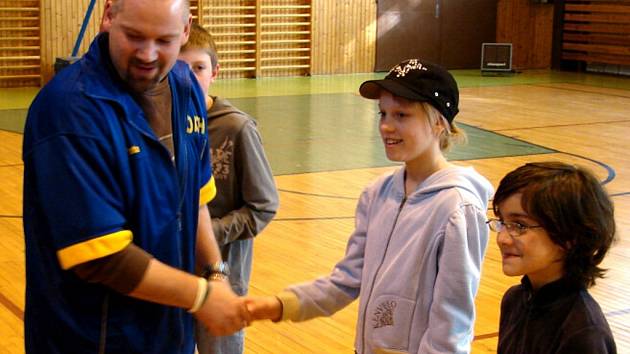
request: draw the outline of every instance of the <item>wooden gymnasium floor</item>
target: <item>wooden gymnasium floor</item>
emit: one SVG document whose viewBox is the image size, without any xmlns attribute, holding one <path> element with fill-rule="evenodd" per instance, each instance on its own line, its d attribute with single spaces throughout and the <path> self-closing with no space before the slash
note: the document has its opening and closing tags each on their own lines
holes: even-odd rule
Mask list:
<svg viewBox="0 0 630 354">
<path fill-rule="evenodd" d="M 290 283 L 308 280 L 327 273 L 344 252 L 346 240 L 352 229 L 355 204 L 361 189 L 377 176 L 395 167 L 384 156 L 377 129 L 375 104 L 356 95 L 358 86 L 363 80 L 384 75 L 361 75 L 249 80 L 225 80 L 216 84 L 212 91 L 225 97 L 257 118 L 280 193 L 281 206 L 278 215 L 255 242 L 254 268 L 250 293 L 254 295 L 274 294 Z M 461 112 L 457 119 L 469 133 L 470 144 L 455 149 L 449 156 L 457 164 L 472 165 L 495 185 L 506 172 L 528 161 L 557 160 L 586 165 L 605 183 L 615 203 L 619 238 L 603 265 L 609 269 L 608 276 L 591 290 L 603 309 L 614 332 L 620 353 L 630 353 L 630 273 L 626 269 L 630 264 L 630 145 L 630 78 L 554 72 L 528 72 L 513 76 L 481 77 L 478 71 L 453 71 L 461 87 Z M 0 353 L 23 354 L 24 248 L 21 224 L 22 163 L 20 156 L 22 139 L 20 133 L 25 112 L 36 90 L 0 90 L 0 345 Z M 298 324 L 258 322 L 247 329 L 246 353 L 352 353 L 357 302 L 331 317 Z M 504 291 L 520 279 L 502 276 L 499 252 L 492 234 L 485 260 L 477 303 L 474 353 L 494 353 L 496 348 L 500 300 Z"/>
</svg>

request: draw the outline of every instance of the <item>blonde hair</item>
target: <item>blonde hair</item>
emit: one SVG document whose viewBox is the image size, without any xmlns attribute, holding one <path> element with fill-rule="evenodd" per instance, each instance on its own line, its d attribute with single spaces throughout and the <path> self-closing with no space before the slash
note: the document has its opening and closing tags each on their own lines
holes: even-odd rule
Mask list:
<svg viewBox="0 0 630 354">
<path fill-rule="evenodd" d="M 446 152 L 455 144 L 465 144 L 467 141 L 466 133 L 453 122 L 449 123 L 447 120 L 434 106 L 427 102 L 418 102 L 426 114 L 429 123 L 433 130 L 437 129 L 438 124 L 443 127 L 439 137 L 439 147 L 442 152 Z"/>
</svg>

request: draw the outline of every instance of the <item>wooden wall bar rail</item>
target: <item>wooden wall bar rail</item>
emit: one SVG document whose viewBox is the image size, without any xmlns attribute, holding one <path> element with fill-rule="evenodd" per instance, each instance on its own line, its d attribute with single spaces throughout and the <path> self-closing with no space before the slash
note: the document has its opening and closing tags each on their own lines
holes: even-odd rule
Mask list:
<svg viewBox="0 0 630 354">
<path fill-rule="evenodd" d="M 562 33 L 562 59 L 565 60 L 582 62 L 588 64 L 594 63 L 630 66 L 630 0 L 597 1 L 566 0 L 564 5 Z"/>
<path fill-rule="evenodd" d="M 0 0 L 0 87 L 39 86 L 41 82 L 40 61 L 41 54 L 40 21 L 40 5 L 38 0 L 18 1 Z"/>
</svg>

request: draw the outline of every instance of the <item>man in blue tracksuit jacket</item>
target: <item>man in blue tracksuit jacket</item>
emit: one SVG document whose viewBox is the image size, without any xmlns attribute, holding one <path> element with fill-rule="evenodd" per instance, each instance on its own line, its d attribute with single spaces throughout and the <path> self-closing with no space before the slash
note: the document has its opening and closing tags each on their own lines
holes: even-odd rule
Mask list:
<svg viewBox="0 0 630 354">
<path fill-rule="evenodd" d="M 179 48 L 187 38 L 191 22 L 188 2 L 184 0 L 119 0 L 106 3 L 103 32 L 93 41 L 87 54 L 77 63 L 64 70 L 42 89 L 30 108 L 26 124 L 23 147 L 24 173 L 24 225 L 26 252 L 25 348 L 28 353 L 194 353 L 191 313 L 218 335 L 231 333 L 247 324 L 248 315 L 243 302 L 233 294 L 225 282 L 208 280 L 194 275 L 199 269 L 220 260 L 206 205 L 216 194 L 210 166 L 204 97 L 187 65 L 176 61 Z"/>
</svg>

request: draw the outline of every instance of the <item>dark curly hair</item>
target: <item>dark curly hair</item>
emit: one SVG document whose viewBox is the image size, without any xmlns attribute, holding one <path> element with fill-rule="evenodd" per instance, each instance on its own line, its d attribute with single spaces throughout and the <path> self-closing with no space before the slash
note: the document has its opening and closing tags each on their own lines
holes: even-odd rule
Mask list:
<svg viewBox="0 0 630 354">
<path fill-rule="evenodd" d="M 496 216 L 500 217 L 499 205 L 513 194 L 522 193 L 521 203 L 524 210 L 544 228 L 553 242 L 561 246 L 566 252 L 564 267 L 565 277 L 587 288 L 595 284 L 595 280 L 604 276 L 605 270 L 599 266 L 615 238 L 614 206 L 603 187 L 592 173 L 585 168 L 558 162 L 539 162 L 526 164 L 509 173 L 502 179 L 493 199 L 493 209 Z"/>
</svg>

